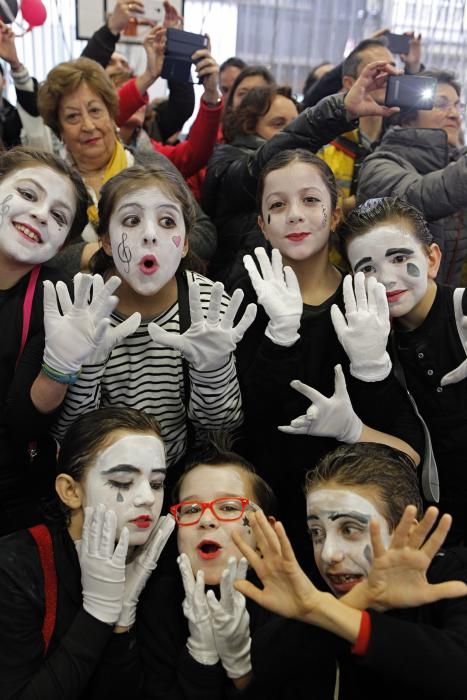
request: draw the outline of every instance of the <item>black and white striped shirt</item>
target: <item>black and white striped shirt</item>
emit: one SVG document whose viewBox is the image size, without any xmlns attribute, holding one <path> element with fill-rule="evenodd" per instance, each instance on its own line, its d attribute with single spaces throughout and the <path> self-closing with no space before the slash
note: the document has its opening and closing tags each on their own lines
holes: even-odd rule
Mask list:
<svg viewBox="0 0 467 700">
<path fill-rule="evenodd" d="M 150 320 L 142 322 L 136 332 L 126 338 L 114 348 L 106 363 L 83 366 L 79 379 L 75 384 L 69 387 L 60 416 L 54 429 L 54 435 L 60 442 L 68 428 L 78 416 L 101 406 L 125 406 L 148 412 L 157 418 L 165 445 L 168 467 L 180 459 L 186 451 L 187 433 L 187 420 L 191 421 L 195 430 L 235 429 L 242 421 L 241 397 L 236 372 L 234 356 L 230 355 L 221 368 L 213 371 L 198 371 L 189 365 L 190 398 L 186 401 L 182 359 L 179 350 L 155 346 L 146 328 Z M 177 300 L 167 311 L 154 319 L 159 326 L 172 333 L 180 333 L 179 305 Z M 202 308 L 205 316 L 208 309 L 213 282 L 197 273 L 186 272 L 188 283 L 199 282 Z M 111 317 L 112 326 L 116 326 L 124 319 L 115 312 Z M 220 310 L 223 314 L 230 299 L 225 293 Z"/>
</svg>

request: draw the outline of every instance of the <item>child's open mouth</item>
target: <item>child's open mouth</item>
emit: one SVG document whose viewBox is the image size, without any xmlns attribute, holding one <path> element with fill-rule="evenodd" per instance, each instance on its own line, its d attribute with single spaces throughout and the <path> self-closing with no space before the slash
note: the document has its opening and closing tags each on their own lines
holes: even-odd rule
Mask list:
<svg viewBox="0 0 467 700">
<path fill-rule="evenodd" d="M 221 554 L 222 548 L 217 542 L 209 540 L 203 540 L 197 545 L 197 549 L 199 554 L 201 558 L 206 560 L 213 559 L 217 557 Z"/>
<path fill-rule="evenodd" d="M 157 259 L 154 255 L 145 255 L 140 261 L 138 266 L 141 272 L 146 275 L 150 275 L 155 273 L 159 269 L 159 265 Z"/>
</svg>

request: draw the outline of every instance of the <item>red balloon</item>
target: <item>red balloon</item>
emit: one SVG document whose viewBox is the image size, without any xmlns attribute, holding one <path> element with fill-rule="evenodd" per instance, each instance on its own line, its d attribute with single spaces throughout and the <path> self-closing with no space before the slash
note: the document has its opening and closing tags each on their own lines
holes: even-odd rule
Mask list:
<svg viewBox="0 0 467 700">
<path fill-rule="evenodd" d="M 29 23 L 30 28 L 43 25 L 47 17 L 47 10 L 40 0 L 22 0 L 21 7 L 21 12 L 25 21 Z"/>
</svg>

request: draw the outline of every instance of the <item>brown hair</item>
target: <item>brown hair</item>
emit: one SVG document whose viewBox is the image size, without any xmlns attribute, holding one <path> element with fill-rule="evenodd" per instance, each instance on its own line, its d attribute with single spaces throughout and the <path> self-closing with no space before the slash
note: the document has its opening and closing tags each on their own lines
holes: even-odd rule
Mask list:
<svg viewBox="0 0 467 700">
<path fill-rule="evenodd" d="M 195 202 L 192 195 L 183 178 L 172 168 L 159 165 L 136 165 L 125 169 L 107 181 L 102 188 L 98 205 L 99 221 L 97 228 L 97 235 L 101 238 L 109 232 L 110 218 L 121 197 L 130 192 L 152 185 L 160 187 L 167 195 L 179 203 L 181 207 L 186 230 L 187 239 L 196 218 Z M 91 268 L 94 273 L 102 274 L 114 264 L 112 260 L 101 247 L 91 260 Z M 187 255 L 185 259 L 188 266 L 190 261 Z"/>
<path fill-rule="evenodd" d="M 342 446 L 324 456 L 315 468 L 307 473 L 305 483 L 305 496 L 317 488 L 325 487 L 329 482 L 347 487 L 375 487 L 384 510 L 382 514 L 388 522 L 390 530 L 394 530 L 401 518 L 407 505 L 414 505 L 417 509 L 417 518 L 424 512 L 417 479 L 415 465 L 405 453 L 385 445 L 373 443 L 358 443 L 353 445 Z"/>
<path fill-rule="evenodd" d="M 331 201 L 331 207 L 333 211 L 336 209 L 338 196 L 336 181 L 333 172 L 326 163 L 315 155 L 303 149 L 289 149 L 279 152 L 266 163 L 259 176 L 256 197 L 258 210 L 261 214 L 262 208 L 262 200 L 266 176 L 274 171 L 282 169 L 293 163 L 304 163 L 314 167 L 318 170 L 321 178 L 329 193 Z"/>
<path fill-rule="evenodd" d="M 101 65 L 88 58 L 82 57 L 71 61 L 60 63 L 49 72 L 45 81 L 40 85 L 38 93 L 38 109 L 46 124 L 59 136 L 61 131 L 59 117 L 59 109 L 61 100 L 64 95 L 68 95 L 78 89 L 83 82 L 101 98 L 108 110 L 111 117 L 115 119 L 118 112 L 118 97 L 113 84 Z"/>
<path fill-rule="evenodd" d="M 108 445 L 110 436 L 117 431 L 124 430 L 142 434 L 151 433 L 159 437 L 162 442 L 160 427 L 155 417 L 142 411 L 126 407 L 103 407 L 82 415 L 73 422 L 67 432 L 61 445 L 58 457 L 57 472 L 70 475 L 77 482 L 83 481 L 98 452 Z M 61 502 L 61 509 L 69 521 L 70 510 Z"/>
<path fill-rule="evenodd" d="M 202 451 L 188 464 L 172 490 L 172 503 L 178 503 L 180 498 L 180 491 L 186 475 L 198 467 L 205 466 L 222 468 L 233 467 L 243 472 L 247 477 L 254 495 L 255 503 L 261 507 L 266 516 L 273 515 L 277 512 L 277 503 L 275 495 L 272 489 L 266 481 L 256 473 L 254 466 L 246 459 L 231 450 L 231 437 L 226 433 L 216 433 L 211 436 L 208 446 Z"/>
<path fill-rule="evenodd" d="M 245 96 L 239 106 L 236 110 L 231 110 L 224 115 L 223 133 L 224 139 L 227 143 L 231 143 L 238 134 L 250 134 L 255 133 L 257 123 L 260 117 L 264 116 L 269 110 L 275 98 L 279 95 L 283 96 L 291 100 L 298 109 L 297 103 L 292 96 L 291 90 L 288 86 L 279 87 L 273 84 L 261 87 L 252 88 Z"/>
<path fill-rule="evenodd" d="M 76 196 L 76 209 L 65 244 L 71 242 L 79 236 L 88 222 L 87 208 L 90 202 L 89 194 L 78 172 L 70 167 L 64 160 L 48 152 L 24 146 L 17 146 L 0 154 L 0 180 L 13 173 L 24 168 L 42 166 L 47 167 L 68 179 L 72 186 Z"/>
</svg>

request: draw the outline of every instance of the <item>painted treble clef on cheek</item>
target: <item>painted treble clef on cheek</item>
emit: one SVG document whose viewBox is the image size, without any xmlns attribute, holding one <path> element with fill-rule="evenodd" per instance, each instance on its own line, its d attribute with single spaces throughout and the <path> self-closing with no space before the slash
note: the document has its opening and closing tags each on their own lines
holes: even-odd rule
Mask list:
<svg viewBox="0 0 467 700">
<path fill-rule="evenodd" d="M 0 227 L 2 227 L 4 222 L 4 220 L 10 209 L 9 205 L 7 203 L 11 198 L 12 200 L 12 194 L 6 196 L 4 200 L 0 203 Z"/>
<path fill-rule="evenodd" d="M 125 244 L 128 238 L 126 232 L 123 232 L 121 241 L 118 245 L 117 251 L 120 260 L 125 266 L 125 272 L 129 274 L 130 267 L 130 263 L 132 256 L 131 251 L 128 245 Z"/>
</svg>

